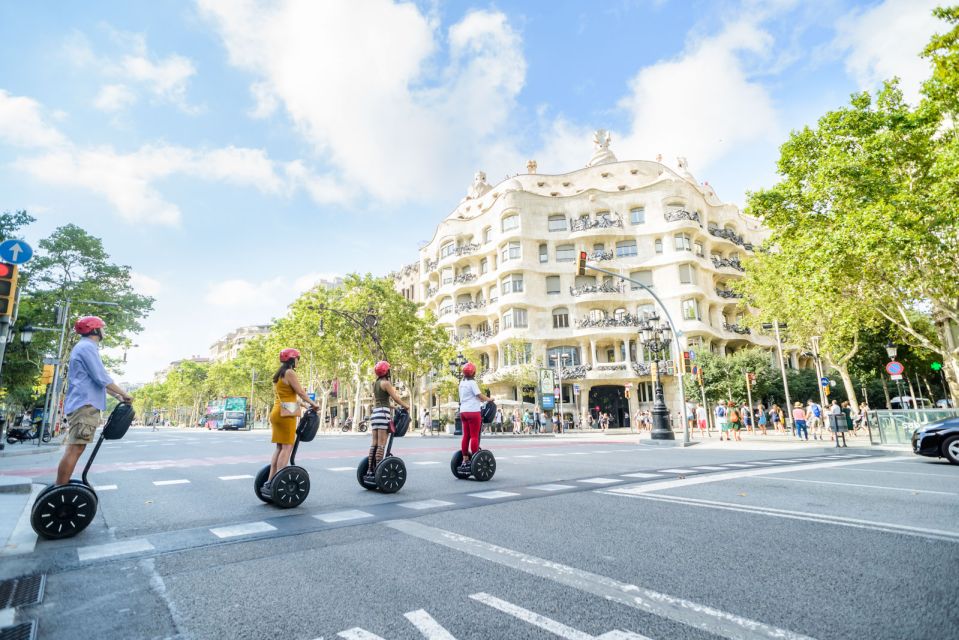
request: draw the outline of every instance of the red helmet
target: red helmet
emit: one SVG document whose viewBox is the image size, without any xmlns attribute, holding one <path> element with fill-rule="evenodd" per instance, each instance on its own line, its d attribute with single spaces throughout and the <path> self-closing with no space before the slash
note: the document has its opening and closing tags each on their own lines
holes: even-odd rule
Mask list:
<svg viewBox="0 0 959 640">
<path fill-rule="evenodd" d="M 391 366 L 388 362 L 384 360 L 376 363 L 374 367 L 374 372 L 377 377 L 382 377 L 389 373 Z"/>
<path fill-rule="evenodd" d="M 105 327 L 104 321 L 100 318 L 96 316 L 85 316 L 80 318 L 75 322 L 74 329 L 75 332 L 81 335 L 87 335 L 97 329 Z"/>
<path fill-rule="evenodd" d="M 279 356 L 281 362 L 285 362 L 292 359 L 299 358 L 301 354 L 299 351 L 293 348 L 286 348 L 281 351 Z"/>
<path fill-rule="evenodd" d="M 476 366 L 471 362 L 467 362 L 462 369 L 462 373 L 467 377 L 471 377 L 475 376 L 476 372 Z"/>
</svg>

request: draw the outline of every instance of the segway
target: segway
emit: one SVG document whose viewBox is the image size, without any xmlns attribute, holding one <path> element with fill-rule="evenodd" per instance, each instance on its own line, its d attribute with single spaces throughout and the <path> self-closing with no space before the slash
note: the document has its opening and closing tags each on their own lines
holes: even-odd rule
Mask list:
<svg viewBox="0 0 959 640">
<path fill-rule="evenodd" d="M 83 470 L 81 479 L 71 479 L 67 485 L 52 485 L 46 488 L 37 496 L 31 511 L 31 524 L 34 530 L 39 536 L 49 539 L 59 539 L 71 537 L 83 531 L 94 519 L 98 505 L 98 496 L 87 479 L 88 472 L 104 440 L 117 440 L 123 437 L 133 421 L 135 413 L 131 405 L 127 403 L 120 403 L 112 411 Z"/>
<path fill-rule="evenodd" d="M 484 449 L 480 449 L 471 456 L 469 472 L 461 471 L 460 467 L 463 462 L 463 455 L 461 450 L 457 450 L 451 459 L 451 470 L 454 476 L 459 479 L 469 479 L 470 477 L 483 482 L 490 480 L 494 476 L 496 469 L 496 459 L 490 451 Z M 496 415 L 496 404 L 490 400 L 481 408 L 482 424 L 491 423 Z"/>
<path fill-rule="evenodd" d="M 365 479 L 369 466 L 369 457 L 364 457 L 359 464 L 357 470 L 357 479 L 360 485 L 368 490 L 377 490 L 389 494 L 397 492 L 404 486 L 407 476 L 406 466 L 403 460 L 391 453 L 392 446 L 394 437 L 403 437 L 407 432 L 410 422 L 410 415 L 404 408 L 398 407 L 394 412 L 393 419 L 390 426 L 388 440 L 383 459 L 377 464 L 374 474 L 375 482 L 369 482 Z"/>
<path fill-rule="evenodd" d="M 300 442 L 309 442 L 314 439 L 319 427 L 319 417 L 316 411 L 311 408 L 304 413 L 300 420 L 296 429 L 296 436 L 288 465 L 277 471 L 268 490 L 263 489 L 269 477 L 270 465 L 266 465 L 259 471 L 254 479 L 254 491 L 257 497 L 265 503 L 272 504 L 280 508 L 295 508 L 304 502 L 310 492 L 310 481 L 308 472 L 303 468 L 295 464 L 295 456 Z"/>
</svg>

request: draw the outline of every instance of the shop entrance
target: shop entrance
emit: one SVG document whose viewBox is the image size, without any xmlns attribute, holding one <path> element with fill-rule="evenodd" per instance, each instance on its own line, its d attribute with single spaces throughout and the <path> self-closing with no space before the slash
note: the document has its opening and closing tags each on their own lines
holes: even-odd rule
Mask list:
<svg viewBox="0 0 959 640">
<path fill-rule="evenodd" d="M 589 408 L 591 416 L 596 419 L 601 411 L 610 415 L 610 426 L 620 427 L 626 424 L 625 417 L 628 413 L 629 409 L 623 385 L 602 385 L 593 387 L 589 390 Z"/>
</svg>

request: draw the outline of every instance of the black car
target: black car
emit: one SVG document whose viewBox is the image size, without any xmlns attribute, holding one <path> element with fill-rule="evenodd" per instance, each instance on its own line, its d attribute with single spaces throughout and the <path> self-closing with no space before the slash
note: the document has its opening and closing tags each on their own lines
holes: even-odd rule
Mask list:
<svg viewBox="0 0 959 640">
<path fill-rule="evenodd" d="M 932 457 L 945 457 L 950 463 L 959 465 L 959 417 L 953 417 L 934 422 L 919 428 L 912 435 L 912 447 L 915 454 Z"/>
</svg>

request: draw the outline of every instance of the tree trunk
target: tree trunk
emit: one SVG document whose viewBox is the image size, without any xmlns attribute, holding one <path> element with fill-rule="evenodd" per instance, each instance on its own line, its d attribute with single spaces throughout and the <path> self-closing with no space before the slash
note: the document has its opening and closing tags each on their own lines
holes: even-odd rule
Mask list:
<svg viewBox="0 0 959 640">
<path fill-rule="evenodd" d="M 831 367 L 839 373 L 844 386 L 850 406 L 857 414 L 859 405 L 852 379 L 848 371 L 848 367 L 831 364 Z"/>
<path fill-rule="evenodd" d="M 886 404 L 886 409 L 891 409 L 891 400 L 888 389 L 885 377 L 880 378 L 881 381 L 884 395 Z"/>
</svg>

